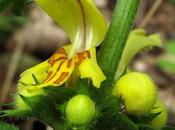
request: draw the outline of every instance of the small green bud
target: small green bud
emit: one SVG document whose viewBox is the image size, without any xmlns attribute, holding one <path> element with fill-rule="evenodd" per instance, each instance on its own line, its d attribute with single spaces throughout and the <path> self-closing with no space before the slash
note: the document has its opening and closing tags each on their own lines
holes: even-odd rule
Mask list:
<svg viewBox="0 0 175 130">
<path fill-rule="evenodd" d="M 66 115 L 68 120 L 71 124 L 78 125 L 85 125 L 91 121 L 95 116 L 95 112 L 96 112 L 95 108 L 95 104 L 93 102 L 88 96 L 84 95 L 77 95 L 75 96 L 68 101 L 66 108 Z"/>
<path fill-rule="evenodd" d="M 113 95 L 118 97 L 122 99 L 124 102 L 125 107 L 127 112 L 130 114 L 138 116 L 148 114 L 151 110 L 156 101 L 157 97 L 157 93 L 156 88 L 154 84 L 150 78 L 146 74 L 138 72 L 131 72 L 121 77 L 115 85 L 113 89 Z"/>
<path fill-rule="evenodd" d="M 167 120 L 167 112 L 165 107 L 163 103 L 159 100 L 157 100 L 156 105 L 155 103 L 154 107 L 151 111 L 151 113 L 157 113 L 162 112 L 154 118 L 151 122 L 151 124 L 155 130 L 159 130 L 166 124 Z"/>
</svg>

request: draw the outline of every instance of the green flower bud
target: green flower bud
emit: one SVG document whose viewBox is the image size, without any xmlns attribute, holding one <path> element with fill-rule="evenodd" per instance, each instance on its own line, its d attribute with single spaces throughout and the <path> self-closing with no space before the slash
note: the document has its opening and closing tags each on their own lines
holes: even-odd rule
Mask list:
<svg viewBox="0 0 175 130">
<path fill-rule="evenodd" d="M 71 124 L 78 125 L 85 125 L 91 121 L 95 116 L 96 111 L 95 108 L 95 104 L 93 102 L 88 96 L 84 95 L 77 95 L 72 98 L 71 98 L 67 104 L 66 109 L 66 115 L 68 120 Z"/>
<path fill-rule="evenodd" d="M 154 118 L 151 122 L 151 124 L 155 130 L 159 130 L 166 124 L 167 120 L 167 112 L 165 107 L 163 103 L 159 100 L 157 100 L 156 105 L 155 103 L 153 110 L 152 108 L 151 113 L 157 113 L 162 112 Z"/>
<path fill-rule="evenodd" d="M 151 110 L 156 101 L 157 97 L 157 93 L 156 88 L 154 84 L 150 78 L 146 74 L 138 72 L 131 72 L 121 77 L 115 85 L 113 91 L 113 95 L 118 97 L 122 99 L 124 102 L 125 107 L 127 112 L 130 114 L 138 116 L 148 114 Z"/>
</svg>

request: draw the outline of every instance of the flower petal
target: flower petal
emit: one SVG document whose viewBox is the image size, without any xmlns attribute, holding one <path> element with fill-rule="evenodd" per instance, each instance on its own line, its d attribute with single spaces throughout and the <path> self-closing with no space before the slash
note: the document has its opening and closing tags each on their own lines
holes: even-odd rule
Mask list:
<svg viewBox="0 0 175 130">
<path fill-rule="evenodd" d="M 35 76 L 40 83 L 45 79 L 47 75 L 47 71 L 50 65 L 48 62 L 49 61 L 45 61 L 41 63 L 40 64 L 33 67 L 29 69 L 28 69 L 25 71 L 20 75 L 20 79 L 18 85 L 18 89 L 22 88 L 27 85 L 33 85 L 35 84 L 35 79 L 34 81 L 33 75 Z M 24 85 L 25 83 L 26 85 Z"/>
<path fill-rule="evenodd" d="M 106 23 L 104 18 L 95 6 L 93 1 L 91 0 L 36 0 L 36 3 L 47 13 L 66 31 L 73 45 L 72 49 L 77 51 L 78 52 L 82 50 L 82 49 L 86 50 L 92 46 L 98 46 L 104 38 L 107 28 Z"/>
<path fill-rule="evenodd" d="M 101 82 L 105 80 L 106 78 L 105 76 L 98 65 L 96 59 L 96 53 L 95 48 L 91 48 L 90 51 L 90 58 L 86 57 L 79 65 L 78 67 L 79 67 L 80 74 L 81 78 L 90 78 L 92 81 L 94 86 L 98 88 L 100 88 Z"/>
<path fill-rule="evenodd" d="M 49 68 L 48 75 L 48 77 L 44 80 L 43 84 L 49 84 L 53 86 L 59 86 L 61 85 L 68 79 L 72 72 L 75 66 L 75 61 L 71 59 L 66 59 L 68 60 L 63 60 L 57 61 L 53 67 Z"/>
<path fill-rule="evenodd" d="M 139 52 L 142 49 L 146 47 L 157 46 L 161 46 L 161 42 L 160 37 L 158 34 L 154 34 L 152 35 L 146 36 L 145 31 L 142 29 L 137 29 L 133 31 L 130 34 L 125 47 L 118 67 L 115 75 L 115 80 L 116 80 L 121 76 L 125 69 L 128 64 L 135 54 Z"/>
<path fill-rule="evenodd" d="M 49 67 L 47 72 L 48 72 L 47 76 L 43 82 L 42 83 L 42 84 L 46 84 L 54 86 L 59 86 L 65 82 L 71 74 L 75 66 L 75 60 L 73 59 L 68 59 L 68 56 L 66 50 L 70 49 L 69 48 L 69 46 L 66 46 L 63 48 L 58 49 L 57 53 L 56 51 L 55 53 L 48 61 L 50 65 L 50 67 Z"/>
</svg>

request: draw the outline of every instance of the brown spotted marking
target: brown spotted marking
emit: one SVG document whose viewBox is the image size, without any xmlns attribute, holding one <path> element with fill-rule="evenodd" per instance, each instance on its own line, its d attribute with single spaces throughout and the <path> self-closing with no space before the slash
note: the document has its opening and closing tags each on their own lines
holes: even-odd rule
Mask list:
<svg viewBox="0 0 175 130">
<path fill-rule="evenodd" d="M 65 54 L 63 55 L 68 56 L 65 49 L 63 48 L 58 49 L 55 53 L 56 54 Z"/>
<path fill-rule="evenodd" d="M 86 51 L 82 52 L 81 52 L 77 54 L 76 58 L 76 62 L 79 66 L 82 62 L 82 61 L 86 59 L 87 58 L 91 58 L 91 56 L 89 50 Z"/>
<path fill-rule="evenodd" d="M 43 83 L 47 83 L 52 79 L 53 79 L 56 74 L 55 72 L 51 77 L 44 81 L 46 82 Z"/>
<path fill-rule="evenodd" d="M 85 53 L 86 53 L 88 58 L 92 58 L 91 57 L 89 50 L 85 51 Z"/>
<path fill-rule="evenodd" d="M 46 80 L 50 79 L 49 78 L 52 74 L 51 70 L 50 73 L 49 71 L 46 78 L 43 82 L 43 84 Z"/>
<path fill-rule="evenodd" d="M 51 64 L 52 68 L 56 62 L 60 60 L 64 60 L 68 58 L 65 57 L 60 57 L 57 59 L 49 59 L 49 63 Z"/>
<path fill-rule="evenodd" d="M 59 65 L 56 71 L 51 77 L 49 76 L 50 77 L 46 80 L 45 81 L 44 83 L 47 83 L 54 78 L 57 73 L 61 67 L 62 65 L 66 60 L 63 60 Z"/>
<path fill-rule="evenodd" d="M 60 76 L 54 83 L 59 85 L 62 81 L 66 79 L 69 74 L 69 72 L 63 72 L 63 74 L 62 72 Z"/>
<path fill-rule="evenodd" d="M 65 51 L 64 52 L 62 51 L 58 51 L 60 50 L 57 51 L 52 55 L 50 59 L 53 60 L 51 59 L 56 59 L 60 57 L 64 57 L 67 58 L 67 55 Z"/>
<path fill-rule="evenodd" d="M 69 59 L 67 64 L 67 68 L 70 68 L 72 64 L 72 59 Z"/>
<path fill-rule="evenodd" d="M 85 53 L 80 52 L 80 53 L 77 54 L 77 64 L 80 65 L 82 61 L 86 58 Z"/>
<path fill-rule="evenodd" d="M 48 62 L 52 65 L 50 66 L 54 66 L 55 63 L 60 60 L 67 59 L 68 58 L 68 54 L 67 56 L 66 52 L 64 48 L 61 48 L 57 50 L 51 57 Z"/>
<path fill-rule="evenodd" d="M 66 60 L 63 60 L 59 65 L 56 71 L 58 72 L 63 64 Z"/>
</svg>

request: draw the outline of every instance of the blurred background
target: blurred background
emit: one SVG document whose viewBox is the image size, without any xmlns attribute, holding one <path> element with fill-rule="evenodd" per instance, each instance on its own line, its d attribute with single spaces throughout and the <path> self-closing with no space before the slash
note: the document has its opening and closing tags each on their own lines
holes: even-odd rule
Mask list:
<svg viewBox="0 0 175 130">
<path fill-rule="evenodd" d="M 16 92 L 17 86 L 17 82 L 21 73 L 28 68 L 33 66 L 45 60 L 51 56 L 56 49 L 69 42 L 66 35 L 62 29 L 48 16 L 42 11 L 32 2 L 24 0 L 16 0 L 16 4 L 14 1 L 7 9 L 0 14 L 0 103 L 8 103 L 14 100 L 13 96 Z M 137 71 L 145 72 L 150 75 L 157 85 L 159 93 L 159 97 L 163 100 L 166 106 L 169 113 L 169 117 L 168 124 L 175 126 L 175 0 L 142 0 L 135 22 L 134 28 L 144 28 L 148 34 L 153 33 L 160 33 L 162 40 L 162 48 L 154 48 L 151 50 L 142 52 L 135 56 L 130 65 L 131 69 Z M 38 121 L 34 119 L 14 119 L 5 118 L 3 121 L 12 123 L 20 127 L 21 130 L 52 130 Z M 96 5 L 104 15 L 109 24 L 111 17 L 115 4 L 115 0 L 95 0 Z M 1 106 L 0 109 L 11 109 L 10 107 L 6 106 Z"/>
</svg>

